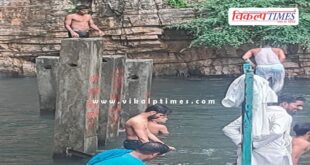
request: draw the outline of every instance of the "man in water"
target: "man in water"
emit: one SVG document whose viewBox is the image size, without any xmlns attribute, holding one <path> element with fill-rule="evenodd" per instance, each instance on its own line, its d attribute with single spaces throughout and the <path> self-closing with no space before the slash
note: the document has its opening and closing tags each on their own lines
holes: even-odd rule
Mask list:
<svg viewBox="0 0 310 165">
<path fill-rule="evenodd" d="M 299 110 L 303 110 L 304 104 L 306 100 L 304 97 L 297 97 L 296 99 L 296 103 Z"/>
<path fill-rule="evenodd" d="M 140 147 L 135 150 L 120 149 L 116 149 L 105 151 L 94 156 L 92 159 L 88 161 L 87 165 L 147 165 L 143 162 L 151 161 L 159 156 L 169 152 L 169 148 L 167 145 L 157 142 L 149 142 L 142 144 Z"/>
<path fill-rule="evenodd" d="M 247 61 L 249 61 L 252 56 L 254 56 L 256 64 L 256 74 L 266 79 L 266 80 L 270 80 L 271 84 L 271 88 L 277 93 L 281 90 L 284 84 L 285 72 L 284 67 L 282 64 L 284 61 L 286 57 L 283 50 L 279 48 L 276 48 L 266 47 L 264 48 L 257 48 L 251 49 L 244 54 L 242 58 Z"/>
<path fill-rule="evenodd" d="M 167 122 L 168 118 L 168 113 L 167 115 L 161 116 L 155 119 L 152 119 L 148 121 L 148 128 L 152 134 L 157 135 L 155 136 L 161 135 L 165 136 L 169 135 L 169 132 L 167 126 L 163 125 Z"/>
<path fill-rule="evenodd" d="M 302 155 L 310 150 L 310 123 L 299 123 L 301 124 L 296 124 L 293 129 L 296 135 L 293 139 L 292 142 L 292 153 L 293 165 L 298 165 L 299 160 Z"/>
<path fill-rule="evenodd" d="M 152 134 L 148 128 L 148 121 L 154 119 L 167 115 L 170 111 L 166 106 L 160 104 L 156 104 L 156 105 L 149 106 L 145 111 L 131 118 L 125 123 L 126 139 L 124 142 L 124 146 L 126 149 L 130 149 L 134 150 L 136 149 L 143 144 L 151 141 L 155 142 L 159 142 L 164 144 L 164 142 L 163 142 L 153 134 Z M 169 147 L 172 151 L 176 149 L 173 147 Z"/>
<path fill-rule="evenodd" d="M 296 99 L 291 96 L 283 95 L 278 98 L 278 106 L 268 106 L 266 117 L 267 116 L 270 127 L 269 134 L 265 134 L 260 136 L 253 136 L 253 142 L 252 165 L 292 165 L 291 152 L 291 139 L 290 132 L 291 128 L 292 120 L 291 112 L 295 112 L 299 110 L 296 103 Z M 239 118 L 234 121 L 223 128 L 224 134 L 230 138 L 238 147 L 238 159 L 237 164 L 241 165 L 241 152 L 242 136 L 241 132 L 242 128 L 242 120 L 240 116 Z"/>
<path fill-rule="evenodd" d="M 72 14 L 67 15 L 65 18 L 65 27 L 68 31 L 69 37 L 72 38 L 88 38 L 89 36 L 89 32 L 90 28 L 92 28 L 97 31 L 98 31 L 100 36 L 104 36 L 104 32 L 102 31 L 95 25 L 93 20 L 90 14 L 88 14 L 90 9 L 86 6 L 85 5 L 81 5 L 77 7 L 76 8 L 77 12 Z"/>
</svg>

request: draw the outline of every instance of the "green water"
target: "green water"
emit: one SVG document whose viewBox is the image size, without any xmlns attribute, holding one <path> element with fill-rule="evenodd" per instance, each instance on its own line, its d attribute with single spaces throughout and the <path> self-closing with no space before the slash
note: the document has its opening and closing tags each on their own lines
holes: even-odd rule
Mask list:
<svg viewBox="0 0 310 165">
<path fill-rule="evenodd" d="M 153 80 L 152 89 L 152 99 L 158 99 L 163 98 L 183 100 L 189 100 L 189 104 L 167 105 L 174 111 L 170 116 L 167 124 L 171 134 L 168 138 L 164 139 L 165 142 L 177 148 L 177 151 L 171 152 L 160 158 L 149 163 L 153 165 L 158 164 L 167 164 L 174 165 L 178 164 L 187 165 L 223 165 L 227 162 L 233 162 L 235 158 L 235 147 L 229 139 L 223 135 L 221 129 L 240 114 L 239 109 L 227 109 L 221 106 L 220 102 L 224 95 L 229 83 L 234 79 L 224 78 L 210 78 L 202 80 L 162 79 L 157 78 Z M 0 125 L 0 164 L 21 165 L 74 165 L 84 164 L 84 161 L 74 161 L 70 160 L 64 161 L 53 161 L 52 157 L 53 123 L 53 116 L 40 116 L 39 111 L 36 80 L 35 78 L 13 78 L 11 79 L 0 79 Z M 284 88 L 283 93 L 288 93 L 305 96 L 307 100 L 310 100 L 310 80 L 287 80 Z M 309 121 L 310 112 L 309 110 L 310 104 L 307 102 L 305 106 L 305 110 L 294 117 L 294 121 Z M 123 133 L 118 139 L 106 146 L 106 149 L 121 147 L 121 143 L 124 138 Z M 209 100 L 214 100 L 216 104 L 200 104 L 190 103 L 200 99 Z M 301 160 L 301 165 L 306 165 L 310 164 L 310 154 L 305 154 Z"/>
</svg>

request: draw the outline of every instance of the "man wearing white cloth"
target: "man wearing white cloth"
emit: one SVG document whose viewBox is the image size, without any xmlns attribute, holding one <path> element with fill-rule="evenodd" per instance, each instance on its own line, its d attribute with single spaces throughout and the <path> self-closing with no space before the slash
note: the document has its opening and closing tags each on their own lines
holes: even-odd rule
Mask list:
<svg viewBox="0 0 310 165">
<path fill-rule="evenodd" d="M 267 103 L 277 103 L 278 101 L 278 97 L 274 91 L 270 88 L 269 83 L 267 80 L 259 76 L 255 75 L 253 77 L 253 97 L 253 106 L 252 131 L 252 135 L 255 136 L 259 136 L 263 134 L 269 134 L 269 127 L 268 120 L 266 117 Z M 228 89 L 225 97 L 222 101 L 222 104 L 226 107 L 240 107 L 244 100 L 244 93 L 245 83 L 244 85 L 245 79 L 245 75 L 242 75 L 236 79 L 232 82 Z"/>
<path fill-rule="evenodd" d="M 270 132 L 257 135 L 252 134 L 253 138 L 252 165 L 292 165 L 291 150 L 291 139 L 290 132 L 292 120 L 291 114 L 290 116 L 288 112 L 296 112 L 298 109 L 295 98 L 291 96 L 280 96 L 279 98 L 278 105 L 274 106 L 267 106 L 266 116 L 264 116 L 267 120 L 269 126 L 269 130 L 264 132 Z M 241 165 L 241 149 L 240 147 L 242 142 L 241 135 L 242 120 L 240 116 L 238 119 L 229 124 L 223 128 L 225 135 L 232 139 L 232 141 L 238 146 L 238 157 L 237 164 Z M 254 114 L 252 118 L 255 118 Z M 255 127 L 255 125 L 252 126 Z"/>
<path fill-rule="evenodd" d="M 285 72 L 284 66 L 282 64 L 284 61 L 286 57 L 283 50 L 279 48 L 263 47 L 265 48 L 255 48 L 248 51 L 244 54 L 242 58 L 247 61 L 248 60 L 253 56 L 254 56 L 256 64 L 256 74 L 266 79 L 271 81 L 271 86 L 273 90 L 277 93 L 281 90 L 284 84 Z"/>
</svg>

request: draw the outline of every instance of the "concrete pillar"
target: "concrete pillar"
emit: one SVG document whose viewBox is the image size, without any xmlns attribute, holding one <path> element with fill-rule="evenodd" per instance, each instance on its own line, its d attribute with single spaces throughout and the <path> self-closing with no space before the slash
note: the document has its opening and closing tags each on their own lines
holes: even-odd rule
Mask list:
<svg viewBox="0 0 310 165">
<path fill-rule="evenodd" d="M 125 56 L 114 55 L 112 56 L 103 56 L 102 64 L 101 79 L 101 94 L 100 98 L 101 102 L 100 107 L 99 126 L 98 135 L 99 144 L 100 146 L 106 144 L 110 140 L 117 136 L 118 136 L 118 132 L 120 119 L 122 92 L 124 84 L 125 57 Z M 108 101 L 115 101 L 111 102 Z"/>
<path fill-rule="evenodd" d="M 38 92 L 39 97 L 40 113 L 54 113 L 56 108 L 55 109 L 56 104 L 56 100 L 57 80 L 57 71 L 58 67 L 59 57 L 51 56 L 41 56 L 36 58 L 36 70 L 37 74 Z"/>
<path fill-rule="evenodd" d="M 74 38 L 62 40 L 61 44 L 60 59 L 58 73 L 59 80 L 57 93 L 54 132 L 54 157 L 63 156 L 66 149 L 68 147 L 73 150 L 89 153 L 96 153 L 98 142 L 97 136 L 99 109 L 99 104 L 95 104 L 92 100 L 99 100 L 100 95 L 101 56 L 103 51 L 102 47 L 103 43 L 101 39 L 97 38 L 75 39 Z"/>
<path fill-rule="evenodd" d="M 125 78 L 125 88 L 124 86 L 125 97 L 127 101 L 127 103 L 123 105 L 123 110 L 121 114 L 122 117 L 121 122 L 121 127 L 124 128 L 124 124 L 129 118 L 138 114 L 146 109 L 148 105 L 148 98 L 150 98 L 151 86 L 152 76 L 153 60 L 149 59 L 127 59 L 126 61 Z"/>
</svg>

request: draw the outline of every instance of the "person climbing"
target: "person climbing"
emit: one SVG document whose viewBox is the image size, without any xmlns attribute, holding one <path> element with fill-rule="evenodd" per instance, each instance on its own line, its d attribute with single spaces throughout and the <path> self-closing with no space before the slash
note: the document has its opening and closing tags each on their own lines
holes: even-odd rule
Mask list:
<svg viewBox="0 0 310 165">
<path fill-rule="evenodd" d="M 245 53 L 242 57 L 245 61 L 250 61 L 250 58 L 254 56 L 256 65 L 256 74 L 264 78 L 269 81 L 270 81 L 270 85 L 273 90 L 277 93 L 283 88 L 285 75 L 285 70 L 283 65 L 282 64 L 285 60 L 286 57 L 283 50 L 279 48 L 263 47 L 265 48 L 255 48 L 251 49 Z"/>
</svg>

